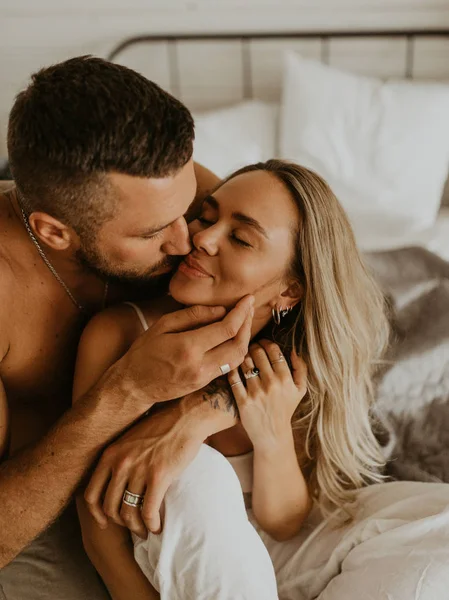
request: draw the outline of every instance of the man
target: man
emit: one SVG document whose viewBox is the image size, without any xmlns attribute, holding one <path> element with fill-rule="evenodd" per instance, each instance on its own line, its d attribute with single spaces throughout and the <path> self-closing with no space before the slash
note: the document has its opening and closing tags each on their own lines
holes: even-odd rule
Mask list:
<svg viewBox="0 0 449 600">
<path fill-rule="evenodd" d="M 251 298 L 245 299 L 226 316 L 224 308 L 195 307 L 166 316 L 135 343 L 130 350 L 76 406 L 71 408 L 71 385 L 78 338 L 89 316 L 107 304 L 150 292 L 144 284 L 171 270 L 176 256 L 188 254 L 190 245 L 184 216 L 196 195 L 195 167 L 192 160 L 193 122 L 188 109 L 157 86 L 131 70 L 90 57 L 78 57 L 35 73 L 29 87 L 18 96 L 11 112 L 8 130 L 8 151 L 14 183 L 4 187 L 0 196 L 0 380 L 0 449 L 3 459 L 0 469 L 0 568 L 0 580 L 6 600 L 34 598 L 102 598 L 103 591 L 87 576 L 63 560 L 42 577 L 42 569 L 62 548 L 51 550 L 52 540 L 42 536 L 16 559 L 12 560 L 59 515 L 104 447 L 157 402 L 181 398 L 156 421 L 152 442 L 158 450 L 154 465 L 166 488 L 203 440 L 189 434 L 189 422 L 203 423 L 202 433 L 205 437 L 232 424 L 234 418 L 211 407 L 223 400 L 221 394 L 209 404 L 193 392 L 242 362 L 248 348 L 251 317 Z M 211 182 L 211 175 L 200 169 L 199 192 Z M 68 543 L 61 528 L 57 532 L 62 543 Z M 39 563 L 39 548 L 48 555 Z M 182 423 L 176 432 L 173 423 Z"/>
</svg>

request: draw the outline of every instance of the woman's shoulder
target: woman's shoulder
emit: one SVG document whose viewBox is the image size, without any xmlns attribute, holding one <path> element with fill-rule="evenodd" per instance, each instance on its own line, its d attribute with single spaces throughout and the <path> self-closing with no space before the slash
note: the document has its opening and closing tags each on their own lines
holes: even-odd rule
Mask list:
<svg viewBox="0 0 449 600">
<path fill-rule="evenodd" d="M 106 342 L 120 339 L 123 345 L 131 345 L 139 335 L 143 334 L 144 328 L 144 323 L 148 328 L 164 315 L 182 308 L 171 297 L 165 297 L 154 300 L 149 300 L 134 302 L 124 302 L 108 307 L 95 315 L 89 322 L 83 335 L 85 336 L 94 337 L 98 340 Z"/>
<path fill-rule="evenodd" d="M 126 308 L 133 313 L 134 321 L 140 324 L 140 331 L 143 332 L 144 323 L 146 327 L 150 327 L 164 315 L 174 312 L 183 308 L 180 304 L 175 301 L 171 296 L 166 295 L 155 299 L 133 302 L 129 301 L 122 304 L 121 306 Z M 142 323 L 142 316 L 144 321 Z"/>
</svg>

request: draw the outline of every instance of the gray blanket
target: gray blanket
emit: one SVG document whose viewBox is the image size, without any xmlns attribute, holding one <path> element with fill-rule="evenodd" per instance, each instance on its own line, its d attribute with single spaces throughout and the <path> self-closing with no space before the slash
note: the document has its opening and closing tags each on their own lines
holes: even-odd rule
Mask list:
<svg viewBox="0 0 449 600">
<path fill-rule="evenodd" d="M 396 479 L 449 482 L 449 264 L 437 256 L 421 248 L 407 248 L 394 251 L 368 254 L 366 260 L 392 302 L 392 339 L 386 362 L 378 379 L 376 411 L 389 435 L 381 437 L 386 440 L 385 453 L 390 460 L 387 466 L 387 473 Z"/>
</svg>

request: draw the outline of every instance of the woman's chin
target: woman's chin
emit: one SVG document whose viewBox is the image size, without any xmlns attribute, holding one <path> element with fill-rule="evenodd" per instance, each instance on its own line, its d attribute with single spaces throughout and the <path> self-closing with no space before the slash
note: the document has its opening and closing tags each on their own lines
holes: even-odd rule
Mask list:
<svg viewBox="0 0 449 600">
<path fill-rule="evenodd" d="M 175 273 L 170 281 L 169 288 L 169 293 L 173 298 L 177 302 L 185 305 L 206 304 L 204 291 L 202 292 L 199 285 L 192 284 L 192 282 L 187 281 L 185 282 Z"/>
</svg>

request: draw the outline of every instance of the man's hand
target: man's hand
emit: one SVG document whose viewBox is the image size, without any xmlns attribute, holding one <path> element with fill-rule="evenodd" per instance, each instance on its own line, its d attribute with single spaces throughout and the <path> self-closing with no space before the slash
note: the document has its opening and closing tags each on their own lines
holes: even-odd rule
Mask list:
<svg viewBox="0 0 449 600">
<path fill-rule="evenodd" d="M 202 388 L 214 379 L 223 374 L 220 367 L 226 365 L 232 370 L 241 364 L 247 352 L 250 339 L 254 300 L 252 296 L 246 296 L 227 315 L 222 307 L 195 306 L 164 316 L 135 341 L 128 352 L 112 368 L 117 376 L 114 381 L 120 380 L 120 394 L 129 397 L 132 403 L 142 408 L 140 415 L 152 404 L 181 397 Z"/>
<path fill-rule="evenodd" d="M 184 470 L 195 457 L 201 445 L 209 435 L 233 426 L 236 422 L 233 400 L 227 382 L 222 380 L 179 401 L 163 405 L 161 410 L 139 422 L 105 451 L 93 475 L 84 495 L 91 513 L 101 527 L 107 527 L 108 518 L 120 525 L 124 526 L 145 539 L 149 530 L 157 534 L 162 526 L 160 511 L 165 494 L 169 486 Z M 122 500 L 125 489 L 133 493 L 145 496 L 142 510 L 122 504 Z"/>
</svg>

